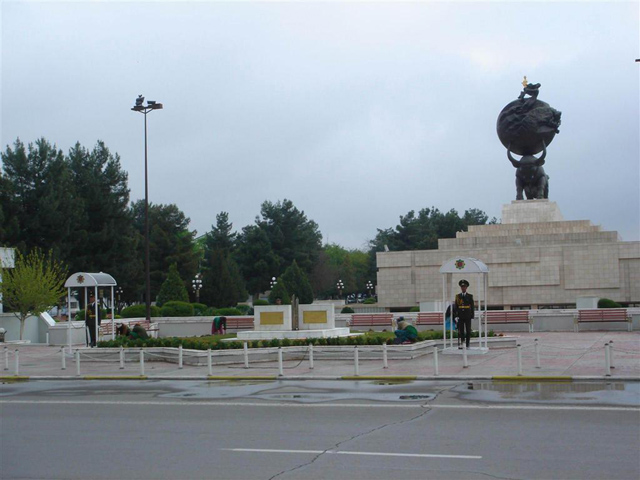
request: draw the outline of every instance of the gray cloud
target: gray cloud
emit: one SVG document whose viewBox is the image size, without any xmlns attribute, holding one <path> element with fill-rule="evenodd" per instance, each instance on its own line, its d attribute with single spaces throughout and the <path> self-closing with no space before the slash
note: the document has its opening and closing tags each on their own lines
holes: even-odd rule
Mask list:
<svg viewBox="0 0 640 480">
<path fill-rule="evenodd" d="M 551 199 L 557 202 L 567 219 L 588 219 L 608 230 L 618 230 L 626 241 L 640 239 L 640 180 L 638 67 L 638 3 L 310 3 L 154 2 L 126 3 L 6 2 L 2 4 L 2 146 L 43 136 L 66 151 L 77 141 L 90 147 L 100 138 L 122 158 L 134 199 L 143 198 L 143 117 L 129 110 L 138 93 L 165 103 L 165 110 L 149 115 L 150 196 L 153 203 L 175 203 L 192 219 L 191 227 L 204 234 L 220 211 L 228 211 L 236 229 L 253 222 L 262 201 L 289 198 L 319 224 L 326 240 L 360 248 L 380 228 L 396 226 L 399 215 L 433 205 L 443 210 L 477 208 L 499 218 L 502 205 L 515 198 L 514 173 L 494 130 L 498 112 L 520 92 L 522 76 L 542 84 L 540 98 L 563 112 L 561 132 L 550 146 L 546 169 L 550 176 Z"/>
</svg>

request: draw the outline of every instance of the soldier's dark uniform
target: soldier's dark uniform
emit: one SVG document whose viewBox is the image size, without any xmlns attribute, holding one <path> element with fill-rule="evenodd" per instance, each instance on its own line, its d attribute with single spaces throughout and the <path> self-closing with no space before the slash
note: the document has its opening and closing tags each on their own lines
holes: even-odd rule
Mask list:
<svg viewBox="0 0 640 480">
<path fill-rule="evenodd" d="M 474 317 L 475 310 L 474 309 L 474 302 L 473 295 L 467 292 L 457 294 L 455 298 L 454 309 L 454 317 L 458 319 L 458 330 L 460 339 L 466 343 L 466 347 L 469 349 L 471 333 L 471 321 Z M 459 283 L 460 286 L 466 285 L 468 287 L 469 283 L 465 280 L 461 280 Z"/>
</svg>

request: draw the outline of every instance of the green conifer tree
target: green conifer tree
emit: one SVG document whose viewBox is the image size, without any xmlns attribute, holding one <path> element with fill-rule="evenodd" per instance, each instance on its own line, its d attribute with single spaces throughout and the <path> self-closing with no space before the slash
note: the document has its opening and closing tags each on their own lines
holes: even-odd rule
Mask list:
<svg viewBox="0 0 640 480">
<path fill-rule="evenodd" d="M 269 303 L 276 305 L 276 299 L 279 298 L 281 299 L 283 305 L 287 305 L 291 304 L 290 296 L 287 290 L 284 280 L 280 277 L 278 277 L 276 285 L 272 289 L 269 295 Z"/>
<path fill-rule="evenodd" d="M 157 299 L 157 305 L 160 306 L 169 301 L 178 301 L 189 302 L 188 292 L 180 275 L 177 268 L 177 264 L 174 263 L 170 266 L 168 275 L 161 287 Z"/>
<path fill-rule="evenodd" d="M 312 288 L 307 276 L 299 267 L 295 259 L 282 276 L 284 282 L 287 290 L 292 295 L 296 295 L 300 304 L 308 304 L 312 303 L 314 297 Z"/>
</svg>

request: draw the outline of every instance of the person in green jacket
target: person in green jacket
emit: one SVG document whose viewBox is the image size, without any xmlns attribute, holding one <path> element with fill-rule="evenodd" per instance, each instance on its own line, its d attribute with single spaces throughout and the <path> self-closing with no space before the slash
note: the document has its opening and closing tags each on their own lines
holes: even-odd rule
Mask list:
<svg viewBox="0 0 640 480">
<path fill-rule="evenodd" d="M 416 328 L 403 317 L 398 317 L 398 329 L 394 332 L 396 336 L 394 340 L 394 344 L 410 343 L 414 343 L 417 341 L 418 333 Z"/>
</svg>

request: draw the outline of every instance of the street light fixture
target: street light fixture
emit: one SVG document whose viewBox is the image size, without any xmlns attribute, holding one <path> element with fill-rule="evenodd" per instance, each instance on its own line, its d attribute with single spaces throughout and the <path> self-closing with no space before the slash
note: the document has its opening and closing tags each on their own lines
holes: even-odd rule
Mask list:
<svg viewBox="0 0 640 480">
<path fill-rule="evenodd" d="M 150 321 L 151 292 L 150 281 L 149 239 L 149 215 L 148 208 L 149 204 L 148 197 L 148 167 L 147 144 L 147 114 L 154 110 L 163 109 L 163 104 L 155 101 L 147 101 L 146 107 L 144 104 L 144 97 L 140 94 L 135 101 L 135 106 L 130 109 L 144 114 L 144 134 L 145 156 L 145 272 L 146 292 L 145 296 L 146 310 L 146 320 Z"/>
<path fill-rule="evenodd" d="M 374 286 L 371 281 L 368 281 L 366 285 L 367 290 L 369 291 L 369 295 L 370 297 L 372 296 L 372 292 L 374 288 Z"/>
<path fill-rule="evenodd" d="M 338 280 L 337 284 L 336 285 L 338 292 L 339 299 L 341 297 L 342 293 L 344 290 L 344 283 L 341 281 L 343 280 Z"/>
<path fill-rule="evenodd" d="M 120 314 L 120 307 L 121 297 L 123 293 L 123 291 L 122 287 L 118 286 L 115 291 L 117 298 L 117 313 Z"/>
<path fill-rule="evenodd" d="M 272 277 L 270 283 L 270 288 L 273 289 L 277 283 L 277 281 L 276 277 Z"/>
<path fill-rule="evenodd" d="M 196 302 L 199 303 L 199 296 L 200 290 L 202 287 L 202 282 L 201 275 L 200 273 L 196 274 L 192 282 L 193 290 L 196 296 Z"/>
</svg>

